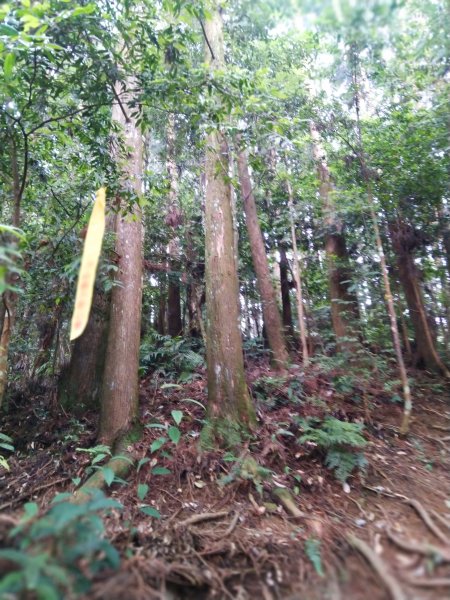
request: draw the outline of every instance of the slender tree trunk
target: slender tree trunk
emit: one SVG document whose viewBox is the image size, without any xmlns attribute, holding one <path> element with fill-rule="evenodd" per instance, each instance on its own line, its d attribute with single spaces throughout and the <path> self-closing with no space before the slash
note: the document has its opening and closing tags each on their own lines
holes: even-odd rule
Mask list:
<svg viewBox="0 0 450 600">
<path fill-rule="evenodd" d="M 279 261 L 280 277 L 280 284 L 282 304 L 282 317 L 285 334 L 290 341 L 291 345 L 295 346 L 295 336 L 293 324 L 290 294 L 290 283 L 288 277 L 289 265 L 284 244 L 280 243 L 279 247 L 280 263 Z"/>
<path fill-rule="evenodd" d="M 293 253 L 293 267 L 294 279 L 296 287 L 297 304 L 298 318 L 299 324 L 303 363 L 306 368 L 309 362 L 308 337 L 307 325 L 304 307 L 300 260 L 298 251 L 294 219 L 293 193 L 291 184 L 287 180 L 288 204 L 290 219 L 291 233 L 291 237 Z"/>
<path fill-rule="evenodd" d="M 2 327 L 0 331 L 0 408 L 2 404 L 6 391 L 8 380 L 8 357 L 11 335 L 16 320 L 17 302 L 17 294 L 11 290 L 7 290 L 1 299 L 3 307 L 2 312 Z M 11 140 L 10 150 L 12 181 L 13 210 L 12 221 L 12 225 L 17 228 L 20 228 L 21 194 L 21 186 L 19 176 L 19 170 L 17 156 L 17 148 L 14 140 Z M 17 278 L 13 279 L 11 276 L 7 276 L 8 283 L 18 284 Z M 11 240 L 11 244 L 16 245 L 15 240 Z"/>
<path fill-rule="evenodd" d="M 388 310 L 393 344 L 395 354 L 404 397 L 404 407 L 403 418 L 400 431 L 404 435 L 408 433 L 410 420 L 412 409 L 412 397 L 402 352 L 399 332 L 393 296 L 392 294 L 387 264 L 374 206 L 373 196 L 370 182 L 366 179 L 368 201 L 374 230 L 377 249 L 379 257 L 385 292 L 385 298 Z"/>
<path fill-rule="evenodd" d="M 450 277 L 450 219 L 449 210 L 447 206 L 443 206 L 439 212 L 438 217 L 441 223 L 441 229 L 442 241 L 445 254 L 445 259 L 447 271 L 447 277 Z"/>
<path fill-rule="evenodd" d="M 206 331 L 207 368 L 208 376 L 208 410 L 209 424 L 203 434 L 204 443 L 209 444 L 215 440 L 226 445 L 236 445 L 240 442 L 239 429 L 249 425 L 255 420 L 254 411 L 248 392 L 245 380 L 239 309 L 239 288 L 235 257 L 233 224 L 230 186 L 226 180 L 228 176 L 228 150 L 226 140 L 218 129 L 208 135 L 206 145 L 205 170 L 205 237 L 206 310 L 207 314 Z M 216 4 L 205 24 L 206 60 L 212 71 L 225 68 L 222 23 L 222 17 Z"/>
<path fill-rule="evenodd" d="M 192 230 L 189 227 L 186 232 L 186 253 L 188 280 L 186 300 L 188 307 L 189 324 L 188 329 L 190 336 L 196 338 L 202 337 L 205 344 L 204 330 L 204 326 L 202 314 L 202 298 L 204 298 L 204 291 L 202 281 L 202 277 L 204 270 L 200 264 L 194 245 Z"/>
<path fill-rule="evenodd" d="M 2 295 L 0 295 L 0 336 L 3 329 L 6 313 L 6 303 L 4 298 L 2 293 Z M 4 243 L 1 240 L 0 243 Z"/>
<path fill-rule="evenodd" d="M 396 357 L 399 374 L 402 385 L 404 400 L 403 416 L 400 429 L 400 433 L 404 435 L 408 434 L 412 408 L 412 397 L 402 352 L 396 312 L 389 277 L 389 273 L 379 228 L 377 215 L 376 215 L 370 174 L 366 163 L 360 118 L 360 103 L 358 77 L 357 67 L 359 63 L 357 61 L 353 63 L 354 104 L 355 103 L 357 137 L 361 172 L 362 177 L 366 185 L 368 203 L 374 230 L 377 250 L 380 259 L 380 263 L 385 293 L 385 298 L 387 306 L 390 322 L 393 346 Z"/>
<path fill-rule="evenodd" d="M 166 224 L 171 228 L 173 233 L 168 245 L 169 261 L 172 271 L 178 271 L 180 258 L 180 242 L 178 236 L 177 231 L 182 221 L 182 216 L 178 201 L 178 173 L 176 161 L 176 151 L 175 144 L 176 140 L 175 121 L 175 117 L 173 113 L 169 113 L 166 133 L 167 145 L 167 152 L 166 167 L 169 179 L 169 188 L 168 209 L 166 219 Z M 170 273 L 168 279 L 168 295 L 167 299 L 168 315 L 168 333 L 172 338 L 181 335 L 183 328 L 181 310 L 181 301 L 180 278 L 178 274 Z"/>
<path fill-rule="evenodd" d="M 262 304 L 263 318 L 272 360 L 274 367 L 282 370 L 286 368 L 289 358 L 284 338 L 281 318 L 273 285 L 272 285 L 269 266 L 264 242 L 258 219 L 257 210 L 250 177 L 246 155 L 244 151 L 240 151 L 237 158 L 238 171 L 249 238 L 252 257 Z"/>
<path fill-rule="evenodd" d="M 446 377 L 450 377 L 450 372 L 441 359 L 436 349 L 433 333 L 429 323 L 425 308 L 423 294 L 420 284 L 420 274 L 415 264 L 412 252 L 414 245 L 414 234 L 412 228 L 400 220 L 394 223 L 390 223 L 390 231 L 392 243 L 397 259 L 397 267 L 399 278 L 403 288 L 411 320 L 415 334 L 417 360 L 419 365 L 431 370 L 440 372 Z"/>
<path fill-rule="evenodd" d="M 258 304 L 254 301 L 253 302 L 251 311 L 255 327 L 256 337 L 261 338 L 260 316 Z"/>
<path fill-rule="evenodd" d="M 116 277 L 119 283 L 112 288 L 110 322 L 101 399 L 101 408 L 99 438 L 102 442 L 112 445 L 131 430 L 138 417 L 138 378 L 142 299 L 143 247 L 143 232 L 140 206 L 135 202 L 130 214 L 122 215 L 126 205 L 124 199 L 117 197 L 117 203 L 122 210 L 117 212 L 115 224 L 116 240 L 115 251 L 118 258 L 118 271 Z M 122 106 L 113 106 L 112 118 L 121 130 L 126 148 L 125 156 L 117 156 L 117 163 L 126 165 L 122 171 L 122 186 L 131 190 L 139 197 L 142 192 L 143 160 L 143 139 L 130 106 L 131 96 L 121 91 Z"/>
<path fill-rule="evenodd" d="M 352 275 L 349 265 L 349 258 L 342 224 L 336 213 L 336 208 L 332 199 L 334 188 L 326 160 L 326 155 L 324 150 L 321 146 L 319 134 L 313 122 L 310 129 L 313 142 L 313 153 L 317 168 L 320 183 L 319 192 L 323 203 L 325 232 L 325 249 L 327 257 L 332 324 L 336 339 L 338 349 L 354 355 L 357 348 L 357 325 L 359 321 L 359 310 L 357 296 L 350 288 Z"/>
</svg>

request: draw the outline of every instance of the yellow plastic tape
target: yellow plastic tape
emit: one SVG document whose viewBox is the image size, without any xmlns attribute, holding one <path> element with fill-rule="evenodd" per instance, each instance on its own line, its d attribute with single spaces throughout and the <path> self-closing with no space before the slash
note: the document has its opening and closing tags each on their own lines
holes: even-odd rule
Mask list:
<svg viewBox="0 0 450 600">
<path fill-rule="evenodd" d="M 101 250 L 105 227 L 105 197 L 106 189 L 103 187 L 96 192 L 96 199 L 88 225 L 78 279 L 74 310 L 71 323 L 70 341 L 79 337 L 83 332 L 87 324 L 92 303 L 94 285 L 99 258 Z"/>
</svg>

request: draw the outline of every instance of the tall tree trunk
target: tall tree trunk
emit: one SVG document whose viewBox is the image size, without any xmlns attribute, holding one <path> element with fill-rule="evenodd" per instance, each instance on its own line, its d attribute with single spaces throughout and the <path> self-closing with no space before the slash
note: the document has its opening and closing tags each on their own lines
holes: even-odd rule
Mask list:
<svg viewBox="0 0 450 600">
<path fill-rule="evenodd" d="M 351 280 L 352 274 L 349 264 L 349 257 L 342 223 L 337 215 L 333 199 L 334 187 L 327 164 L 325 152 L 321 145 L 320 136 L 315 126 L 312 122 L 310 127 L 313 144 L 313 153 L 317 168 L 320 185 L 319 190 L 323 205 L 325 233 L 325 249 L 327 257 L 330 300 L 332 323 L 338 349 L 353 354 L 357 349 L 357 325 L 359 321 L 359 310 L 357 296 L 351 289 Z"/>
<path fill-rule="evenodd" d="M 203 263 L 200 264 L 194 244 L 192 228 L 188 228 L 185 234 L 186 244 L 186 257 L 188 280 L 186 299 L 188 307 L 188 312 L 189 322 L 188 327 L 189 335 L 194 338 L 198 338 L 202 337 L 205 344 L 204 327 L 202 312 L 202 306 L 204 299 L 203 272 L 204 273 Z"/>
<path fill-rule="evenodd" d="M 290 219 L 291 233 L 291 237 L 293 253 L 293 267 L 294 279 L 296 287 L 297 306 L 300 335 L 302 350 L 302 356 L 304 367 L 308 366 L 309 360 L 309 353 L 307 340 L 308 336 L 307 325 L 304 307 L 302 283 L 301 272 L 300 259 L 298 251 L 294 219 L 293 193 L 291 184 L 287 180 L 288 204 Z"/>
<path fill-rule="evenodd" d="M 126 205 L 124 199 L 117 197 L 117 204 L 122 210 L 117 212 L 115 221 L 116 243 L 115 249 L 118 259 L 117 285 L 112 288 L 110 320 L 101 401 L 101 408 L 99 438 L 102 442 L 112 445 L 130 431 L 138 417 L 138 378 L 141 323 L 143 259 L 143 232 L 140 206 L 135 202 L 130 214 L 122 215 Z M 117 156 L 117 164 L 126 165 L 122 170 L 122 186 L 140 196 L 142 192 L 143 160 L 143 139 L 130 105 L 131 95 L 118 89 L 123 104 L 113 106 L 112 118 L 120 129 L 126 147 L 125 156 Z M 134 82 L 128 81 L 127 86 Z"/>
<path fill-rule="evenodd" d="M 379 257 L 385 292 L 385 296 L 390 322 L 393 345 L 404 396 L 404 405 L 403 418 L 400 430 L 403 435 L 409 432 L 409 425 L 412 409 L 412 397 L 402 352 L 399 332 L 393 296 L 391 289 L 387 264 L 374 206 L 372 190 L 369 178 L 365 175 L 366 180 L 368 201 L 374 230 L 377 249 Z M 363 174 L 367 173 L 364 162 L 362 162 Z"/>
<path fill-rule="evenodd" d="M 0 331 L 0 408 L 2 404 L 6 391 L 8 380 L 8 356 L 12 330 L 16 319 L 17 303 L 17 294 L 11 290 L 6 290 L 0 299 L 3 305 L 2 314 L 2 327 Z M 10 148 L 11 169 L 12 177 L 12 190 L 13 204 L 12 225 L 18 229 L 20 225 L 21 198 L 23 191 L 19 177 L 19 172 L 16 143 L 12 138 Z M 7 279 L 9 284 L 17 285 L 17 277 L 13 278 L 8 274 Z M 15 246 L 16 242 L 13 238 L 10 242 Z"/>
<path fill-rule="evenodd" d="M 228 150 L 226 141 L 220 131 L 215 130 L 208 135 L 206 143 L 205 172 L 205 237 L 206 310 L 207 314 L 206 335 L 208 386 L 208 408 L 209 426 L 204 432 L 204 442 L 209 444 L 215 440 L 226 445 L 236 445 L 240 442 L 239 429 L 249 425 L 254 421 L 254 410 L 248 392 L 245 380 L 239 309 L 239 286 L 235 256 L 233 223 L 231 201 L 231 189 L 228 183 Z M 212 71 L 225 68 L 222 23 L 222 18 L 217 3 L 205 24 L 206 60 Z"/>
<path fill-rule="evenodd" d="M 379 256 L 385 294 L 385 298 L 390 322 L 393 346 L 397 361 L 397 365 L 402 386 L 404 398 L 403 416 L 400 431 L 404 435 L 408 433 L 412 409 L 412 397 L 402 352 L 397 317 L 395 309 L 394 299 L 392 293 L 387 264 L 375 209 L 372 187 L 372 180 L 371 173 L 367 166 L 364 148 L 360 118 L 359 71 L 359 57 L 353 50 L 352 70 L 354 97 L 354 103 L 356 115 L 356 128 L 358 148 L 358 155 L 362 177 L 366 185 L 367 197 L 370 212 L 374 231 L 377 250 Z"/>
<path fill-rule="evenodd" d="M 100 406 L 100 395 L 102 390 L 109 319 L 110 303 L 110 296 L 99 289 L 95 289 L 91 311 L 86 328 L 82 335 L 76 339 L 73 345 L 71 357 L 69 364 L 61 373 L 59 384 L 59 400 L 62 406 L 72 414 L 81 415 L 87 410 L 97 410 Z"/>
<path fill-rule="evenodd" d="M 449 210 L 448 206 L 443 205 L 438 213 L 438 218 L 441 224 L 440 229 L 442 237 L 442 241 L 445 254 L 445 258 L 447 273 L 448 278 L 450 275 L 450 217 Z M 449 175 L 450 178 L 450 172 Z"/>
<path fill-rule="evenodd" d="M 264 323 L 273 364 L 276 369 L 282 369 L 286 368 L 289 358 L 284 338 L 281 318 L 274 288 L 272 284 L 267 256 L 264 242 L 258 219 L 256 204 L 252 188 L 248 166 L 247 157 L 244 151 L 240 151 L 237 158 L 238 171 L 248 234 L 254 267 L 261 299 Z"/>
<path fill-rule="evenodd" d="M 175 271 L 179 270 L 180 252 L 180 242 L 177 234 L 177 230 L 182 222 L 182 216 L 178 201 L 178 172 L 176 162 L 176 151 L 175 144 L 176 140 L 175 121 L 175 117 L 173 113 L 169 113 L 166 133 L 167 149 L 166 167 L 169 179 L 169 188 L 168 209 L 166 217 L 166 224 L 171 228 L 173 233 L 168 245 L 169 262 L 172 270 Z M 168 332 L 170 336 L 175 337 L 181 335 L 183 328 L 181 310 L 181 300 L 180 279 L 178 274 L 170 273 L 168 279 L 168 295 L 167 299 L 168 313 Z"/>
<path fill-rule="evenodd" d="M 429 322 L 425 307 L 422 289 L 420 283 L 420 273 L 414 262 L 413 251 L 417 244 L 416 236 L 413 228 L 399 218 L 396 222 L 391 222 L 389 226 L 393 248 L 396 254 L 398 275 L 405 294 L 409 312 L 415 335 L 417 360 L 418 366 L 422 366 L 433 371 L 441 372 L 445 377 L 450 377 L 450 372 L 441 359 L 436 349 L 433 332 Z"/>
<path fill-rule="evenodd" d="M 295 336 L 293 324 L 291 303 L 290 294 L 290 283 L 288 278 L 289 264 L 286 253 L 286 249 L 284 244 L 280 243 L 279 248 L 280 262 L 279 260 L 280 276 L 280 284 L 282 303 L 282 317 L 285 333 L 290 342 L 291 345 L 295 346 Z"/>
</svg>

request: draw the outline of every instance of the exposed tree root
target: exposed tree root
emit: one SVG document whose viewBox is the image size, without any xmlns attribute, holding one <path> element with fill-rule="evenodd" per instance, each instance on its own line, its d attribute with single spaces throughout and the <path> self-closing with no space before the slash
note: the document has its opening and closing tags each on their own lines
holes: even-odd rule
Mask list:
<svg viewBox="0 0 450 600">
<path fill-rule="evenodd" d="M 75 491 L 72 502 L 76 504 L 82 504 L 90 499 L 93 490 L 99 490 L 106 486 L 106 481 L 103 469 L 108 469 L 112 470 L 115 476 L 123 478 L 134 464 L 134 456 L 127 450 L 129 439 L 126 435 L 117 445 L 117 456 L 113 456 L 103 468 L 96 470 L 94 474 L 77 490 Z"/>
<path fill-rule="evenodd" d="M 426 556 L 438 557 L 443 562 L 450 562 L 450 550 L 446 548 L 440 548 L 431 544 L 424 544 L 411 540 L 403 539 L 394 534 L 391 529 L 387 529 L 386 533 L 391 542 L 398 546 L 401 550 Z"/>
<path fill-rule="evenodd" d="M 448 545 L 450 540 L 449 541 L 449 536 L 444 533 L 433 521 L 429 514 L 423 506 L 418 500 L 412 499 L 408 499 L 404 501 L 413 507 L 422 519 L 431 532 L 437 537 L 445 544 Z"/>
<path fill-rule="evenodd" d="M 432 513 L 436 519 L 440 521 L 444 526 L 450 530 L 450 521 L 438 513 L 434 510 L 432 510 Z"/>
<path fill-rule="evenodd" d="M 19 521 L 15 518 L 9 515 L 1 515 L 0 513 L 0 524 L 5 524 L 9 526 L 14 527 L 18 525 Z"/>
<path fill-rule="evenodd" d="M 298 518 L 305 518 L 307 515 L 298 508 L 293 498 L 289 491 L 285 488 L 275 488 L 273 491 L 273 495 L 284 507 L 293 517 Z"/>
<path fill-rule="evenodd" d="M 239 521 L 240 514 L 236 513 L 233 518 L 229 526 L 222 536 L 223 538 L 228 536 L 232 534 L 232 533 L 236 527 Z"/>
<path fill-rule="evenodd" d="M 430 413 L 434 414 L 440 417 L 441 418 L 445 418 L 450 420 L 450 413 L 445 412 L 447 411 L 441 412 L 440 412 L 434 409 L 423 407 L 423 410 Z"/>
<path fill-rule="evenodd" d="M 387 589 L 392 599 L 393 600 L 408 600 L 402 590 L 399 583 L 392 574 L 390 574 L 385 564 L 382 560 L 370 547 L 367 543 L 352 534 L 348 534 L 347 539 L 352 546 L 361 553 L 380 578 Z"/>
<path fill-rule="evenodd" d="M 184 527 L 206 521 L 214 520 L 222 518 L 229 516 L 229 512 L 225 511 L 220 512 L 212 513 L 205 513 L 192 516 L 176 524 L 176 527 L 179 528 Z"/>
</svg>

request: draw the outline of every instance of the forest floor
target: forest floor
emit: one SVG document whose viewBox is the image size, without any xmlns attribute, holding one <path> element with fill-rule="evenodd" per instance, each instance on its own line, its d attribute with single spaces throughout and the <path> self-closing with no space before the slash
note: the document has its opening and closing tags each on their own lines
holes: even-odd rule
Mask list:
<svg viewBox="0 0 450 600">
<path fill-rule="evenodd" d="M 450 595 L 450 406 L 448 390 L 441 382 L 421 375 L 414 386 L 415 404 L 410 436 L 403 440 L 398 433 L 402 408 L 375 378 L 362 389 L 338 394 L 330 384 L 330 379 L 313 366 L 306 377 L 294 370 L 290 380 L 302 379 L 302 399 L 292 403 L 287 382 L 281 384 L 263 361 L 250 366 L 250 390 L 261 377 L 269 377 L 273 394 L 270 402 L 257 395 L 259 426 L 238 458 L 223 452 L 200 452 L 198 440 L 204 419 L 205 381 L 201 375 L 184 385 L 156 386 L 150 375 L 141 382 L 141 411 L 145 435 L 131 449 L 141 467 L 130 472 L 126 485 L 112 485 L 108 493 L 123 504 L 123 511 L 114 511 L 107 519 L 107 534 L 122 555 L 120 570 L 110 571 L 96 578 L 88 598 L 129 599 L 229 599 L 382 600 L 386 598 L 414 600 L 449 599 Z M 80 478 L 84 478 L 92 456 L 76 450 L 95 445 L 95 427 L 90 417 L 69 423 L 67 417 L 55 404 L 50 411 L 47 391 L 31 399 L 18 396 L 12 403 L 2 431 L 14 438 L 16 452 L 9 459 L 10 472 L 0 471 L 0 512 L 13 519 L 20 516 L 24 503 L 32 500 L 46 507 L 56 492 L 73 491 Z M 344 486 L 325 465 L 320 448 L 299 444 L 289 430 L 293 415 L 322 417 L 333 406 L 333 415 L 350 422 L 365 421 L 367 467 L 363 475 L 354 474 Z M 294 507 L 285 505 L 273 492 L 275 487 L 293 489 Z M 266 471 L 244 472 L 245 456 L 253 456 Z M 169 427 L 175 427 L 173 410 L 182 436 L 175 444 L 167 438 Z M 143 504 L 159 512 L 162 518 L 153 518 L 141 510 Z M 0 518 L 0 545 L 6 541 L 4 526 Z"/>
</svg>

